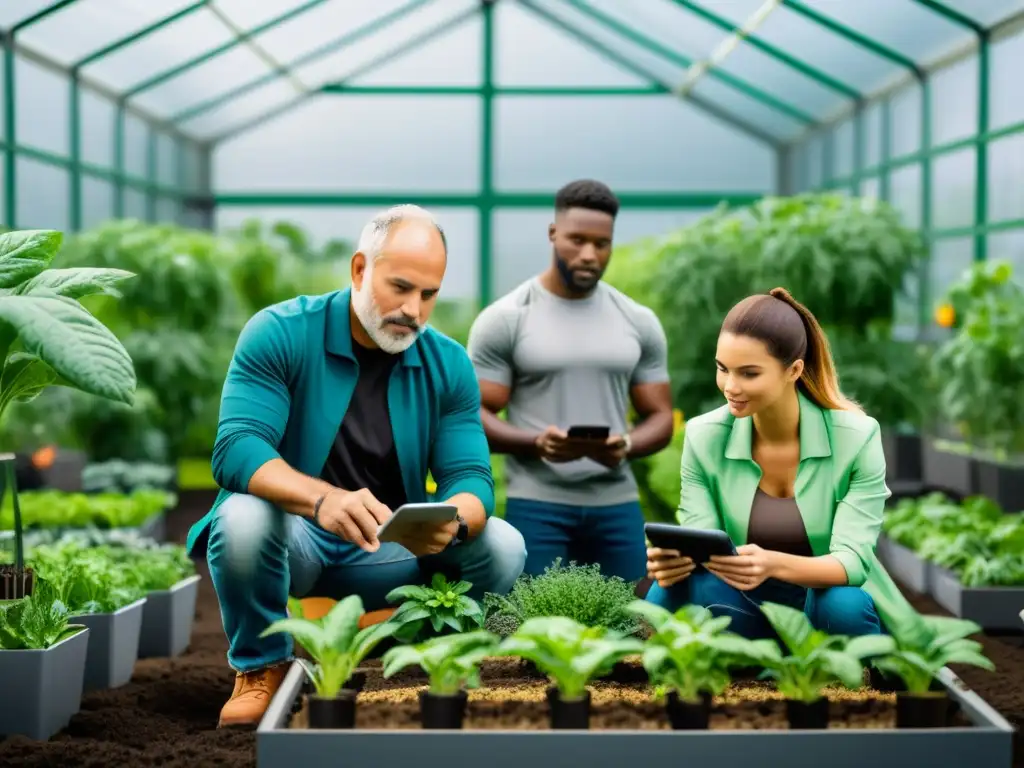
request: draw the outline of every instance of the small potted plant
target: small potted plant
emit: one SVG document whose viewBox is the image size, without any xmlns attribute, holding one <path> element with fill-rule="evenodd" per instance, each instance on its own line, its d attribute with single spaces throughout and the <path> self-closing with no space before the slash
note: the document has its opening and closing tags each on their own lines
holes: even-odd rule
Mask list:
<svg viewBox="0 0 1024 768">
<path fill-rule="evenodd" d="M 981 631 L 980 626 L 972 621 L 944 616 L 921 616 L 929 631 L 919 634 L 898 633 L 883 638 L 889 646 L 872 661 L 873 666 L 902 680 L 906 690 L 897 692 L 896 720 L 898 728 L 918 728 L 945 727 L 948 723 L 950 704 L 948 692 L 935 684 L 939 671 L 949 664 L 969 664 L 991 671 L 995 669 L 994 663 L 982 654 L 982 644 L 967 637 Z"/>
<path fill-rule="evenodd" d="M 482 627 L 484 616 L 481 606 L 466 594 L 472 587 L 471 582 L 461 581 L 452 584 L 441 573 L 434 573 L 429 587 L 420 585 L 407 585 L 396 588 L 387 594 L 386 599 L 389 603 L 403 601 L 387 621 L 396 625 L 395 640 L 406 644 L 426 639 L 426 632 L 440 633 L 444 631 L 459 633 Z"/>
<path fill-rule="evenodd" d="M 773 679 L 786 700 L 787 718 L 791 729 L 821 729 L 829 727 L 829 702 L 822 692 L 825 687 L 838 682 L 850 689 L 858 689 L 864 686 L 864 668 L 862 659 L 884 653 L 890 648 L 889 639 L 883 635 L 870 635 L 851 638 L 815 630 L 804 612 L 781 604 L 763 603 L 760 608 L 788 651 L 788 655 L 762 655 L 766 676 Z"/>
<path fill-rule="evenodd" d="M 307 696 L 308 717 L 310 729 L 354 728 L 357 691 L 344 686 L 357 667 L 380 641 L 392 635 L 399 625 L 386 622 L 359 629 L 359 620 L 365 614 L 362 599 L 357 595 L 352 595 L 340 601 L 323 617 L 315 621 L 296 616 L 276 621 L 264 630 L 261 637 L 277 633 L 289 633 L 300 646 L 309 654 L 313 661 L 299 660 L 316 692 Z"/>
<path fill-rule="evenodd" d="M 468 696 L 466 688 L 480 687 L 479 664 L 497 648 L 498 637 L 484 629 L 469 632 L 435 637 L 417 645 L 400 645 L 388 650 L 382 658 L 384 678 L 388 678 L 410 665 L 417 665 L 425 671 L 429 679 L 429 689 L 420 692 L 421 723 L 424 729 L 455 729 L 462 728 Z"/>
<path fill-rule="evenodd" d="M 722 694 L 731 681 L 730 669 L 760 663 L 778 653 L 777 645 L 771 640 L 749 640 L 725 631 L 732 620 L 728 617 L 715 617 L 707 608 L 687 604 L 674 613 L 641 599 L 628 606 L 629 611 L 647 622 L 653 631 L 644 644 L 642 659 L 644 667 L 659 697 L 666 695 L 666 711 L 673 730 L 708 729 L 713 696 Z"/>
<path fill-rule="evenodd" d="M 533 662 L 554 684 L 546 691 L 550 709 L 550 722 L 553 729 L 589 729 L 591 695 L 586 685 L 593 679 L 608 674 L 617 662 L 630 655 L 643 653 L 643 642 L 602 627 L 588 627 L 566 617 L 553 616 L 529 618 L 513 634 L 502 641 L 495 655 L 516 656 Z"/>
</svg>

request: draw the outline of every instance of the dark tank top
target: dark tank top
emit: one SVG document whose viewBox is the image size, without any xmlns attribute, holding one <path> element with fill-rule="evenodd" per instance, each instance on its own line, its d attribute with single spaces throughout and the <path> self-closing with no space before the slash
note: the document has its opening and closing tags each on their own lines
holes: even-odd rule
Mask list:
<svg viewBox="0 0 1024 768">
<path fill-rule="evenodd" d="M 777 551 L 800 556 L 813 556 L 800 511 L 794 498 L 779 498 L 768 495 L 758 487 L 752 505 L 748 529 L 747 541 L 767 550 Z"/>
</svg>

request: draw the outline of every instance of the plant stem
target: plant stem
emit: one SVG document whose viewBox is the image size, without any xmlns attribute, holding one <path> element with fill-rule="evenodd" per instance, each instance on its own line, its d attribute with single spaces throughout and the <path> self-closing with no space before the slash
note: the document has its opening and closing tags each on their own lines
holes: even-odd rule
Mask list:
<svg viewBox="0 0 1024 768">
<path fill-rule="evenodd" d="M 14 454 L 11 454 L 9 460 L 4 461 L 5 465 L 6 484 L 11 488 L 14 522 L 15 548 L 15 569 L 16 575 L 22 573 L 25 567 L 24 556 L 23 527 L 17 489 L 15 462 Z M 4 495 L 0 492 L 0 504 Z"/>
</svg>

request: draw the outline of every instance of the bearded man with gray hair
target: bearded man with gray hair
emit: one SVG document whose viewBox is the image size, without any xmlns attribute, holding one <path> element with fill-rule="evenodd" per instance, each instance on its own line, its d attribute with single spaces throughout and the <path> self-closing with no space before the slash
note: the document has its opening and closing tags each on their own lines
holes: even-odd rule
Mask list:
<svg viewBox="0 0 1024 768">
<path fill-rule="evenodd" d="M 219 726 L 253 727 L 260 721 L 294 654 L 289 634 L 260 635 L 271 623 L 286 616 L 288 596 L 334 598 L 360 594 L 367 611 L 388 607 L 384 596 L 398 586 L 422 583 L 437 571 L 472 582 L 471 595 L 479 600 L 485 592 L 507 593 L 524 567 L 526 552 L 521 534 L 493 514 L 494 492 L 488 448 L 479 413 L 481 398 L 473 367 L 464 348 L 428 325 L 448 262 L 444 232 L 426 210 L 408 204 L 384 211 L 366 224 L 351 262 L 351 288 L 316 296 L 302 296 L 260 310 L 241 332 L 225 382 L 212 468 L 221 491 L 211 511 L 188 532 L 189 554 L 206 555 L 229 643 L 228 662 L 236 672 L 234 691 L 221 712 Z M 458 507 L 454 523 L 413 528 L 398 542 L 378 542 L 376 530 L 401 504 L 427 501 L 427 472 L 437 484 L 436 498 Z"/>
</svg>

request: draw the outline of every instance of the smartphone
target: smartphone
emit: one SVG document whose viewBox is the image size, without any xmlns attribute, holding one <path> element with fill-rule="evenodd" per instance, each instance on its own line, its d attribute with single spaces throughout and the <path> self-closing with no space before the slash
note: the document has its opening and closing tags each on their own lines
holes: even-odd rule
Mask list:
<svg viewBox="0 0 1024 768">
<path fill-rule="evenodd" d="M 573 426 L 568 429 L 567 434 L 568 438 L 572 439 L 593 440 L 607 440 L 610 435 L 610 428 L 607 426 L 579 425 L 581 426 Z"/>
<path fill-rule="evenodd" d="M 689 528 L 677 525 L 658 523 L 646 523 L 644 533 L 653 546 L 664 549 L 673 549 L 679 551 L 682 556 L 689 557 L 698 565 L 709 561 L 711 555 L 721 555 L 725 556 L 738 554 L 733 543 L 724 531 Z"/>
<path fill-rule="evenodd" d="M 458 510 L 455 505 L 443 503 L 410 503 L 401 506 L 383 523 L 378 528 L 377 535 L 378 541 L 397 541 L 406 533 L 409 528 L 425 523 L 440 524 L 451 522 L 457 518 Z"/>
</svg>

